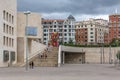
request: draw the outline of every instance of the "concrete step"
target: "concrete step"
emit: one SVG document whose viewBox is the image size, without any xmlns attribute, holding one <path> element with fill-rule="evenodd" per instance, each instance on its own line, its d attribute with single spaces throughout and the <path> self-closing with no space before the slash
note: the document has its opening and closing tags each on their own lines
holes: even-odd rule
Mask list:
<svg viewBox="0 0 120 80">
<path fill-rule="evenodd" d="M 40 63 L 42 64 L 36 63 L 36 65 L 34 66 L 41 67 L 56 67 L 57 65 L 57 63 Z"/>
<path fill-rule="evenodd" d="M 57 62 L 57 60 L 37 60 L 34 62 Z"/>
<path fill-rule="evenodd" d="M 42 54 L 46 54 L 47 56 L 47 58 L 43 57 L 41 58 L 39 55 L 33 58 L 32 60 L 34 61 L 35 65 L 35 66 L 42 67 L 53 67 L 57 66 L 58 58 L 58 47 L 54 47 L 53 49 L 52 47 L 52 50 L 47 52 L 47 51 Z"/>
</svg>

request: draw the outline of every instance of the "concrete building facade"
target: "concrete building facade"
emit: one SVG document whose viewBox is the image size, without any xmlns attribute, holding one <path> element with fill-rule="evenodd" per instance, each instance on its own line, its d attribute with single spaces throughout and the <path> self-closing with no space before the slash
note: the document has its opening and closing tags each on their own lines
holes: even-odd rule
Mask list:
<svg viewBox="0 0 120 80">
<path fill-rule="evenodd" d="M 107 20 L 99 19 L 90 19 L 86 21 L 84 21 L 76 22 L 75 32 L 76 32 L 75 36 L 76 42 L 76 44 L 95 44 L 104 43 L 108 43 L 108 36 L 105 35 L 108 35 L 108 24 Z"/>
<path fill-rule="evenodd" d="M 50 41 L 50 36 L 52 32 L 58 32 L 59 34 L 59 42 L 66 43 L 67 43 L 71 40 L 70 39 L 74 40 L 72 41 L 75 42 L 75 18 L 71 15 L 66 19 L 61 19 L 63 20 L 59 19 L 44 19 L 42 20 L 43 30 L 43 40 L 45 44 L 48 44 L 49 39 Z"/>
<path fill-rule="evenodd" d="M 58 67 L 62 65 L 60 64 L 102 64 L 117 63 L 115 62 L 119 61 L 116 56 L 117 52 L 119 51 L 119 47 L 114 47 L 110 48 L 104 47 L 106 48 L 102 47 L 104 48 L 100 47 L 92 47 L 94 48 L 86 47 L 75 47 L 65 46 L 61 46 L 59 47 L 58 58 Z"/>
<path fill-rule="evenodd" d="M 16 22 L 17 24 L 16 20 L 17 14 L 17 9 L 16 9 L 17 7 L 16 0 L 9 0 L 11 1 L 5 0 L 0 0 L 0 31 L 1 29 L 0 34 L 0 67 L 5 67 L 16 63 L 17 61 L 17 51 L 16 53 L 17 48 L 16 45 L 17 47 L 16 37 L 16 33 L 17 27 Z"/>
<path fill-rule="evenodd" d="M 28 60 L 36 55 L 40 53 L 42 53 L 42 50 L 43 52 L 45 48 L 46 50 L 46 46 L 42 44 L 41 45 L 42 33 L 42 26 L 40 22 L 41 22 L 41 16 L 40 14 L 31 12 L 32 13 L 28 14 L 28 24 L 26 27 L 26 15 L 22 12 L 18 12 L 17 17 L 17 28 L 18 26 L 17 31 L 18 29 L 17 36 L 17 43 L 18 41 L 17 49 L 18 59 L 18 63 L 24 63 L 26 60 L 26 50 L 27 50 L 28 58 Z M 26 36 L 27 38 L 27 43 L 26 40 Z M 28 49 L 26 49 L 27 47 Z"/>
</svg>

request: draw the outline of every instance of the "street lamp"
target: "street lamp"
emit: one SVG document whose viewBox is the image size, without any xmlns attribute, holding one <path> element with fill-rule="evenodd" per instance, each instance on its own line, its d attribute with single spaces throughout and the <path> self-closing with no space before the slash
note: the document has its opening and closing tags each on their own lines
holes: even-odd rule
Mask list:
<svg viewBox="0 0 120 80">
<path fill-rule="evenodd" d="M 28 16 L 31 12 L 30 11 L 27 11 L 23 13 L 26 15 L 26 23 L 25 30 L 25 34 L 26 46 L 26 68 L 25 66 L 27 72 L 28 68 L 28 42 L 27 35 L 28 37 L 27 32 L 28 20 Z"/>
</svg>

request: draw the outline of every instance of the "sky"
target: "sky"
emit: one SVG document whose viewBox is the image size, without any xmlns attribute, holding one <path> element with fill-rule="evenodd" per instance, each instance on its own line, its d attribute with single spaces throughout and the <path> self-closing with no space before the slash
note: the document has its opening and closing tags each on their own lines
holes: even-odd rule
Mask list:
<svg viewBox="0 0 120 80">
<path fill-rule="evenodd" d="M 37 12 L 41 14 L 43 18 L 47 18 L 60 19 L 64 19 L 68 17 L 69 15 L 73 15 L 76 19 L 78 21 L 82 20 L 86 20 L 90 18 L 97 18 L 108 19 L 109 14 L 112 14 L 118 12 L 119 14 L 120 10 L 120 0 L 17 0 L 17 7 L 18 11 L 26 11 Z"/>
</svg>

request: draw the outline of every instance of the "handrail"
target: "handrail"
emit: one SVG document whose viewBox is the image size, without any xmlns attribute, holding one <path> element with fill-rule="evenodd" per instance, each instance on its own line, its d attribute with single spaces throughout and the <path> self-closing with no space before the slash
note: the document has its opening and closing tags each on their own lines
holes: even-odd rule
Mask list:
<svg viewBox="0 0 120 80">
<path fill-rule="evenodd" d="M 34 56 L 32 54 L 32 57 L 28 57 L 28 61 L 30 61 L 30 59 L 31 59 L 37 55 L 40 53 L 44 53 L 45 51 L 44 50 L 42 51 L 40 50 L 35 53 L 39 53 L 38 54 L 34 54 Z M 20 66 L 24 66 L 26 61 L 26 59 L 24 59 L 24 63 Z M 39 52 L 40 51 L 42 52 Z"/>
<path fill-rule="evenodd" d="M 39 50 L 35 52 L 32 52 L 32 53 L 28 55 L 28 61 L 32 60 L 31 59 L 39 54 L 41 54 L 45 52 L 45 49 L 47 49 L 47 46 L 44 45 L 39 43 L 39 45 L 38 46 L 43 46 L 39 48 L 39 47 L 38 48 Z M 26 58 L 24 58 L 24 63 L 20 66 L 24 66 L 26 61 Z M 37 47 L 32 46 L 34 47 L 32 47 L 33 50 L 37 48 Z M 38 44 L 35 40 L 34 42 L 33 40 L 34 44 Z"/>
</svg>

